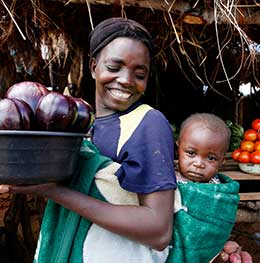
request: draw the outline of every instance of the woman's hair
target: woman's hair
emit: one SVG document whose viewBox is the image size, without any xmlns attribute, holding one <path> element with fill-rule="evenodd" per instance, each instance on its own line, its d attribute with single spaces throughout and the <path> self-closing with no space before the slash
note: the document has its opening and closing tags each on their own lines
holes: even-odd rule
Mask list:
<svg viewBox="0 0 260 263">
<path fill-rule="evenodd" d="M 151 35 L 149 33 L 142 25 L 135 21 L 129 19 L 117 17 L 115 18 L 110 18 L 103 21 L 96 26 L 89 36 L 89 54 L 90 58 L 92 57 L 96 57 L 99 52 L 107 45 L 116 38 L 121 37 L 127 37 L 135 39 L 140 41 L 146 45 L 150 52 L 151 60 L 154 55 L 154 48 Z"/>
<path fill-rule="evenodd" d="M 181 138 L 183 133 L 184 128 L 185 128 L 190 124 L 195 122 L 200 123 L 202 128 L 205 128 L 213 131 L 214 132 L 222 135 L 225 143 L 226 143 L 226 147 L 227 151 L 230 143 L 231 132 L 230 130 L 224 121 L 219 117 L 213 114 L 207 113 L 194 113 L 182 122 L 180 129 L 179 138 Z"/>
</svg>

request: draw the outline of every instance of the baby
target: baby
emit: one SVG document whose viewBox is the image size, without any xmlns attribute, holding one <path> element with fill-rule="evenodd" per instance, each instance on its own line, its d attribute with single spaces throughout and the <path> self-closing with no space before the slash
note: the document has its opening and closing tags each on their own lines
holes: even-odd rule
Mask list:
<svg viewBox="0 0 260 263">
<path fill-rule="evenodd" d="M 175 193 L 173 239 L 173 245 L 170 262 L 208 262 L 218 255 L 224 246 L 229 237 L 235 222 L 237 207 L 239 200 L 238 189 L 239 191 L 239 184 L 228 177 L 218 173 L 218 169 L 224 163 L 224 155 L 228 148 L 231 133 L 224 121 L 215 115 L 206 113 L 196 113 L 186 119 L 181 126 L 178 142 L 178 170 L 176 173 L 178 183 L 178 187 Z"/>
</svg>

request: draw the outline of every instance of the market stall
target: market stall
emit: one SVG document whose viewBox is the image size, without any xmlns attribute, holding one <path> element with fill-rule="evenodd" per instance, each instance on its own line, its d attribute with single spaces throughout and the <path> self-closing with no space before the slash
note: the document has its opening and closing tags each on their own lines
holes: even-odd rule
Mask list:
<svg viewBox="0 0 260 263">
<path fill-rule="evenodd" d="M 88 67 L 87 35 L 99 21 L 112 16 L 123 16 L 134 19 L 144 24 L 152 34 L 156 48 L 156 60 L 159 74 L 153 77 L 153 82 L 146 95 L 147 102 L 162 111 L 173 125 L 178 126 L 190 113 L 203 111 L 217 114 L 224 120 L 230 120 L 236 125 L 242 126 L 245 130 L 249 128 L 253 120 L 260 117 L 259 84 L 259 66 L 260 60 L 259 49 L 260 1 L 204 1 L 167 1 L 147 0 L 143 1 L 111 0 L 90 1 L 76 0 L 21 1 L 3 0 L 0 4 L 1 17 L 0 30 L 1 34 L 0 51 L 0 95 L 2 96 L 10 86 L 21 81 L 36 81 L 61 93 L 67 91 L 94 104 L 94 93 Z M 13 195 L 0 196 L 1 217 L 0 232 L 0 247 L 5 263 L 12 262 L 13 251 L 17 251 L 20 259 L 19 263 L 30 263 L 33 256 L 39 229 L 46 200 L 29 196 Z M 222 172 L 242 184 L 240 195 L 241 199 L 237 219 L 238 224 L 233 238 L 243 243 L 244 248 L 252 253 L 257 263 L 260 259 L 259 237 L 260 205 L 260 176 L 241 171 L 237 162 L 232 159 L 230 150 Z M 247 93 L 240 92 L 241 83 L 251 83 Z"/>
</svg>

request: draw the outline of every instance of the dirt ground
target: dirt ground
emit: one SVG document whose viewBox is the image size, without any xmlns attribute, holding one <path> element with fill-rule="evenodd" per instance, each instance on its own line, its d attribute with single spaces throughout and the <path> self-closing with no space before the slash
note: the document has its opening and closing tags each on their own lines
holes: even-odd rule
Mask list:
<svg viewBox="0 0 260 263">
<path fill-rule="evenodd" d="M 14 202 L 10 210 L 10 205 L 11 195 L 0 195 L 0 244 L 1 262 L 6 263 L 31 263 L 39 231 L 41 219 L 45 204 L 45 200 L 38 200 L 28 196 L 25 201 L 26 206 L 22 207 L 30 214 L 29 221 L 27 217 L 25 226 L 27 230 L 24 232 L 22 220 L 24 222 L 24 213 L 16 209 L 17 203 Z M 252 223 L 236 223 L 232 231 L 231 240 L 237 241 L 242 248 L 250 253 L 253 258 L 254 263 L 260 263 L 260 219 L 258 222 Z M 8 229 L 10 230 L 16 229 L 18 234 L 19 241 L 17 243 L 19 247 L 8 244 L 5 239 L 9 236 L 4 234 L 3 230 L 6 228 L 6 224 L 8 224 Z M 12 251 L 20 248 L 20 258 L 24 258 L 24 261 L 17 260 L 17 253 Z M 6 260 L 3 261 L 3 253 L 6 253 Z M 13 259 L 9 259 L 15 254 L 16 255 Z M 31 239 L 31 243 L 25 242 Z M 30 228 L 28 225 L 29 222 Z"/>
</svg>

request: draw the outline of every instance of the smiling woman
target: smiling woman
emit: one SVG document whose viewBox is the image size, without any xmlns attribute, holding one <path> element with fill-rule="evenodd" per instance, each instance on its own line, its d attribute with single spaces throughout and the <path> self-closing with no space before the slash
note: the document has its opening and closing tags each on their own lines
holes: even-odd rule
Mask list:
<svg viewBox="0 0 260 263">
<path fill-rule="evenodd" d="M 120 37 L 110 42 L 107 46 L 103 48 L 99 56 L 90 60 L 90 65 L 92 76 L 96 81 L 96 106 L 97 110 L 96 115 L 98 117 L 109 115 L 118 111 L 124 111 L 140 99 L 146 89 L 149 74 L 150 62 L 150 58 L 149 51 L 145 45 L 141 42 L 133 39 Z"/>
<path fill-rule="evenodd" d="M 118 18 L 111 18 L 100 23 L 90 35 L 90 67 L 92 76 L 95 80 L 96 88 L 96 99 L 97 117 L 107 115 L 117 111 L 123 111 L 127 109 L 141 98 L 146 88 L 149 76 L 151 63 L 153 59 L 154 49 L 150 35 L 144 27 L 135 21 Z"/>
<path fill-rule="evenodd" d="M 171 127 L 168 121 L 161 112 L 140 101 L 146 89 L 153 57 L 153 46 L 151 36 L 143 26 L 132 20 L 121 18 L 110 18 L 96 26 L 90 36 L 90 59 L 89 63 L 92 76 L 95 80 L 96 96 L 96 115 L 91 138 L 93 143 L 87 140 L 83 142 L 80 162 L 77 170 L 68 185 L 52 184 L 21 187 L 15 186 L 0 186 L 0 191 L 5 191 L 36 194 L 41 195 L 49 199 L 42 224 L 37 250 L 35 256 L 35 262 L 39 263 L 62 262 L 101 262 L 126 263 L 165 263 L 169 254 L 173 223 L 173 194 L 176 187 L 176 180 L 174 170 L 174 145 Z"/>
</svg>

